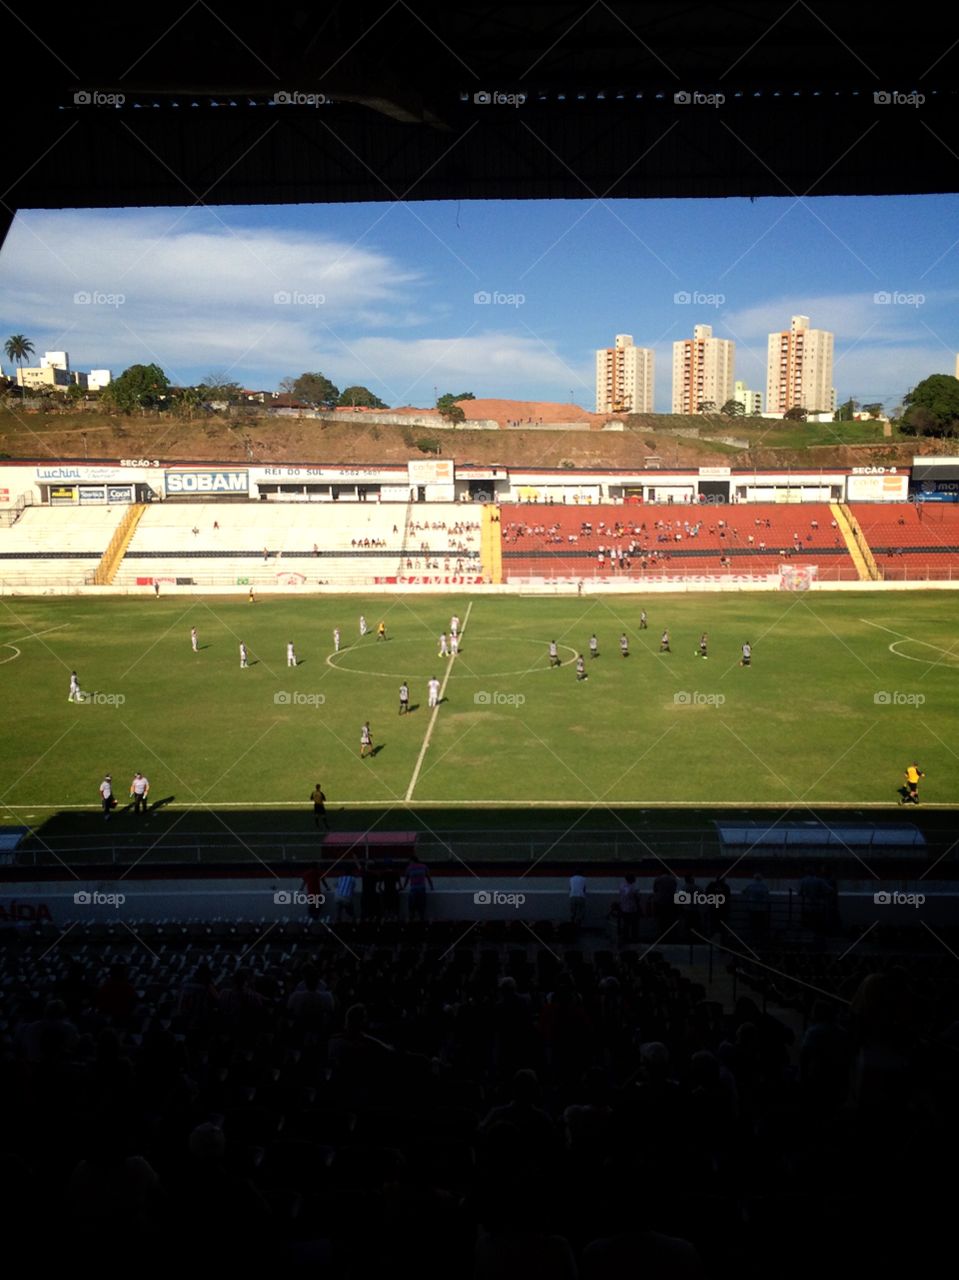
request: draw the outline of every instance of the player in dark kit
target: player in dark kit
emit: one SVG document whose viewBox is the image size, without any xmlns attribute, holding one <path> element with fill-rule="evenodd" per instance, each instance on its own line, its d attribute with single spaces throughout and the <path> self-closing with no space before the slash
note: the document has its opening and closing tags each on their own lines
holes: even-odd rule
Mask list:
<svg viewBox="0 0 959 1280">
<path fill-rule="evenodd" d="M 670 645 L 670 641 L 668 629 L 664 629 L 661 638 L 660 649 L 660 653 L 666 652 L 671 653 Z"/>
<path fill-rule="evenodd" d="M 319 827 L 321 821 L 326 829 L 330 828 L 326 817 L 325 806 L 326 798 L 318 781 L 311 796 L 314 808 L 314 823 L 316 827 Z"/>
<path fill-rule="evenodd" d="M 708 644 L 708 638 L 707 633 L 703 632 L 699 642 L 698 655 L 705 660 L 708 656 L 707 650 Z"/>
</svg>

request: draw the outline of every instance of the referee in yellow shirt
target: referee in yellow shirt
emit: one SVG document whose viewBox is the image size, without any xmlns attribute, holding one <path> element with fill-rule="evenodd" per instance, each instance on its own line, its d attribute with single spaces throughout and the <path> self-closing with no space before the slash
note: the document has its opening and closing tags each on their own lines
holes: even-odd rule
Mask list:
<svg viewBox="0 0 959 1280">
<path fill-rule="evenodd" d="M 905 774 L 907 789 L 907 795 L 901 799 L 901 803 L 910 803 L 919 804 L 918 786 L 919 782 L 925 775 L 916 762 L 912 762 L 906 769 Z"/>
</svg>

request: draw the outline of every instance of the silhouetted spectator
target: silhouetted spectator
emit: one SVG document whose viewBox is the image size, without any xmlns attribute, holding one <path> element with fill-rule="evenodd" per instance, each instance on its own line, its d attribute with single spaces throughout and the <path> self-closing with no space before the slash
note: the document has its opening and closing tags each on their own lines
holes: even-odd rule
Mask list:
<svg viewBox="0 0 959 1280">
<path fill-rule="evenodd" d="M 634 873 L 626 873 L 620 886 L 618 895 L 620 928 L 620 941 L 625 944 L 635 943 L 638 939 L 640 914 L 640 894 Z"/>
<path fill-rule="evenodd" d="M 838 1024 L 838 1005 L 832 1001 L 816 1000 L 813 1005 L 811 1020 L 803 1037 L 800 1053 L 800 1081 L 811 1102 L 834 1109 L 845 1103 L 848 1090 L 852 1048 L 849 1036 Z"/>
<path fill-rule="evenodd" d="M 660 935 L 669 929 L 676 919 L 676 909 L 675 897 L 678 886 L 677 878 L 668 871 L 665 871 L 654 879 L 652 890 L 653 908 L 657 931 Z"/>
<path fill-rule="evenodd" d="M 134 1010 L 137 1000 L 136 990 L 127 978 L 127 967 L 122 964 L 115 964 L 110 967 L 109 976 L 99 986 L 96 993 L 95 1001 L 98 1011 L 118 1025 L 125 1025 Z"/>
<path fill-rule="evenodd" d="M 27 1061 L 34 1063 L 57 1063 L 64 1060 L 76 1044 L 78 1035 L 76 1026 L 66 1017 L 66 1008 L 63 1000 L 51 1000 L 46 1003 L 43 1017 L 23 1027 L 20 1033 L 20 1043 Z"/>
<path fill-rule="evenodd" d="M 562 1145 L 559 1133 L 551 1117 L 542 1104 L 542 1092 L 536 1072 L 524 1068 L 514 1075 L 511 1085 L 509 1103 L 493 1108 L 482 1122 L 481 1130 L 489 1130 L 494 1126 L 501 1124 L 509 1125 L 519 1133 L 533 1156 L 546 1159 L 557 1154 Z"/>
<path fill-rule="evenodd" d="M 301 971 L 301 980 L 287 999 L 287 1010 L 298 1041 L 301 1046 L 319 1045 L 325 1048 L 332 1025 L 334 1010 L 334 1000 L 325 983 L 320 978 L 314 965 L 307 963 Z"/>
<path fill-rule="evenodd" d="M 746 905 L 747 928 L 752 940 L 763 940 L 769 935 L 770 893 L 761 874 L 756 872 L 742 892 Z"/>
</svg>

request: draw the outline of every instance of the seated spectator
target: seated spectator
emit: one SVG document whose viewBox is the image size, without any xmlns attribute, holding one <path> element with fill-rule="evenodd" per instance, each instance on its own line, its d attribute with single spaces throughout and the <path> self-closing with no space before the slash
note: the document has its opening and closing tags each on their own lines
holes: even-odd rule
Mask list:
<svg viewBox="0 0 959 1280">
<path fill-rule="evenodd" d="M 344 1082 L 360 1089 L 383 1085 L 383 1072 L 389 1070 L 396 1051 L 392 1046 L 369 1034 L 367 1009 L 364 1004 L 354 1004 L 346 1012 L 344 1028 L 330 1039 L 328 1050 L 329 1063 L 336 1077 Z"/>
<path fill-rule="evenodd" d="M 128 1236 L 145 1231 L 153 1225 L 159 1182 L 156 1172 L 116 1125 L 109 1121 L 102 1121 L 97 1127 L 89 1154 L 75 1166 L 69 1181 L 67 1198 L 73 1230 L 90 1242 L 108 1232 L 113 1236 Z"/>
<path fill-rule="evenodd" d="M 66 1017 L 66 1004 L 61 1000 L 51 1000 L 46 1003 L 43 1017 L 22 1027 L 19 1037 L 20 1045 L 27 1061 L 31 1063 L 58 1063 L 65 1060 L 77 1042 L 78 1034 L 76 1026 Z"/>
<path fill-rule="evenodd" d="M 481 1232 L 475 1246 L 472 1272 L 473 1280 L 528 1280 L 532 1277 L 540 1277 L 544 1280 L 578 1280 L 575 1258 L 568 1242 L 564 1237 L 533 1230 L 496 1233 Z"/>
<path fill-rule="evenodd" d="M 838 1025 L 838 1003 L 826 1000 L 815 1000 L 810 1021 L 803 1038 L 800 1053 L 800 1083 L 812 1102 L 833 1110 L 843 1106 L 847 1096 L 852 1053 L 852 1047 L 848 1034 Z"/>
<path fill-rule="evenodd" d="M 119 1025 L 124 1024 L 132 1014 L 137 1001 L 137 992 L 127 978 L 127 967 L 122 964 L 115 964 L 110 967 L 109 976 L 98 987 L 95 999 L 96 1006 L 99 1012 Z"/>
<path fill-rule="evenodd" d="M 480 1131 L 488 1131 L 499 1124 L 508 1124 L 520 1134 L 531 1153 L 535 1156 L 547 1157 L 558 1154 L 561 1147 L 561 1139 L 552 1118 L 542 1105 L 542 1092 L 537 1074 L 528 1068 L 516 1072 L 512 1080 L 509 1103 L 493 1108 L 482 1122 Z"/>
<path fill-rule="evenodd" d="M 754 939 L 761 939 L 767 937 L 769 926 L 770 902 L 770 892 L 761 874 L 757 872 L 742 891 L 746 903 L 747 919 L 749 931 Z"/>
<path fill-rule="evenodd" d="M 265 1021 L 268 1010 L 267 1002 L 252 986 L 253 975 L 251 969 L 243 967 L 237 970 L 233 976 L 231 986 L 219 994 L 219 1009 L 226 1028 L 244 1043 L 253 1038 Z"/>
<path fill-rule="evenodd" d="M 325 1044 L 331 1028 L 335 1005 L 333 997 L 313 964 L 308 963 L 301 969 L 301 980 L 287 999 L 287 1011 L 300 1044 Z"/>
<path fill-rule="evenodd" d="M 217 1010 L 219 998 L 210 966 L 205 962 L 197 966 L 192 975 L 181 986 L 177 1003 L 177 1012 L 184 1020 L 187 1028 L 191 1030 L 204 1028 L 209 1025 Z"/>
</svg>

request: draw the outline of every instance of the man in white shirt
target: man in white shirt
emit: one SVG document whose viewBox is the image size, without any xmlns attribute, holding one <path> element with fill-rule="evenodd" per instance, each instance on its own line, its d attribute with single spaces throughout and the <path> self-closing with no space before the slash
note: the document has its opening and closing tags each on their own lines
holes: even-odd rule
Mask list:
<svg viewBox="0 0 959 1280">
<path fill-rule="evenodd" d="M 446 632 L 440 633 L 439 642 L 439 657 L 449 657 L 449 652 Z"/>
<path fill-rule="evenodd" d="M 587 884 L 585 877 L 580 874 L 576 873 L 569 877 L 569 897 L 570 921 L 575 925 L 580 925 L 585 917 Z"/>
<path fill-rule="evenodd" d="M 197 629 L 195 626 L 191 628 L 191 647 L 193 652 L 198 652 L 198 634 Z"/>
<path fill-rule="evenodd" d="M 130 794 L 134 801 L 134 813 L 138 815 L 141 811 L 145 816 L 148 811 L 148 797 L 150 785 L 148 779 L 138 771 L 131 782 Z"/>
<path fill-rule="evenodd" d="M 292 641 L 287 644 L 287 667 L 296 667 L 297 663 L 293 642 Z"/>
<path fill-rule="evenodd" d="M 368 625 L 364 615 L 360 615 L 359 624 L 360 636 L 363 637 L 368 633 Z"/>
<path fill-rule="evenodd" d="M 248 659 L 247 650 L 245 643 L 241 642 L 239 646 L 240 660 L 240 666 L 242 670 L 248 668 Z"/>
<path fill-rule="evenodd" d="M 341 634 L 339 628 L 335 627 L 333 632 L 334 648 L 335 653 L 340 651 L 340 644 Z"/>
<path fill-rule="evenodd" d="M 459 636 L 457 633 L 453 632 L 450 637 L 450 648 L 451 656 L 457 656 L 459 651 Z"/>
<path fill-rule="evenodd" d="M 454 615 L 451 617 L 450 632 L 453 637 L 458 636 L 460 623 L 459 615 Z"/>
<path fill-rule="evenodd" d="M 104 820 L 109 821 L 113 803 L 112 776 L 107 774 L 101 783 L 99 788 L 104 814 Z"/>
<path fill-rule="evenodd" d="M 438 706 L 440 683 L 435 676 L 428 681 L 428 707 L 433 708 Z"/>
<path fill-rule="evenodd" d="M 70 702 L 75 702 L 79 703 L 82 699 L 78 678 L 76 671 L 72 671 L 70 678 L 70 686 L 68 700 Z"/>
<path fill-rule="evenodd" d="M 407 714 L 409 710 L 409 689 L 408 684 L 405 680 L 401 685 L 399 691 L 399 715 Z"/>
</svg>

